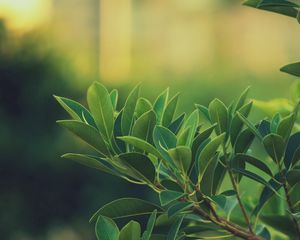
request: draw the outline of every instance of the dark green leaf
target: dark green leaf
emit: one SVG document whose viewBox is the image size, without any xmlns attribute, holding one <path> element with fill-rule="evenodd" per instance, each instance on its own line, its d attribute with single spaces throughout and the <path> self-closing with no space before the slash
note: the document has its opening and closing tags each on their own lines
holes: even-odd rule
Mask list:
<svg viewBox="0 0 300 240">
<path fill-rule="evenodd" d="M 119 155 L 119 158 L 128 165 L 138 178 L 138 179 L 148 183 L 153 183 L 155 179 L 155 168 L 153 164 L 149 158 L 145 155 L 144 154 L 131 152 L 132 153 L 126 153 Z"/>
<path fill-rule="evenodd" d="M 157 210 L 154 210 L 151 214 L 148 221 L 145 232 L 143 234 L 141 240 L 149 240 L 151 236 L 155 223 L 156 220 Z"/>
<path fill-rule="evenodd" d="M 165 109 L 163 116 L 162 125 L 166 127 L 168 127 L 171 123 L 173 119 L 176 109 L 178 101 L 179 95 L 180 94 L 176 94 L 168 103 Z"/>
<path fill-rule="evenodd" d="M 148 142 L 152 142 L 152 139 L 153 131 L 156 121 L 156 117 L 155 113 L 151 110 L 143 114 L 135 121 L 132 131 L 132 136 L 142 139 Z"/>
<path fill-rule="evenodd" d="M 205 171 L 201 182 L 200 183 L 200 189 L 203 194 L 210 196 L 212 195 L 213 189 L 214 178 L 216 173 L 216 167 L 218 163 L 218 159 L 217 155 L 215 155 L 208 165 Z M 218 177 L 220 177 L 219 175 Z"/>
<path fill-rule="evenodd" d="M 216 132 L 218 135 L 226 131 L 227 130 L 228 118 L 228 112 L 226 107 L 223 102 L 222 102 L 218 99 L 214 99 L 209 105 L 208 110 L 209 108 L 209 115 L 212 122 L 213 123 L 217 123 Z"/>
<path fill-rule="evenodd" d="M 163 206 L 167 205 L 172 202 L 177 200 L 185 195 L 185 193 L 181 192 L 166 190 L 159 192 L 159 197 L 161 205 Z"/>
<path fill-rule="evenodd" d="M 247 151 L 251 145 L 255 137 L 255 136 L 252 131 L 248 128 L 247 128 L 240 132 L 240 133 L 237 138 L 235 143 L 234 148 L 235 153 L 243 153 L 247 152 Z"/>
<path fill-rule="evenodd" d="M 227 220 L 231 219 L 230 218 L 230 216 L 233 210 L 237 205 L 238 203 L 236 195 L 237 194 L 233 191 L 229 192 L 229 191 L 222 193 L 219 195 L 213 196 L 211 197 L 214 202 L 225 212 L 227 216 Z"/>
<path fill-rule="evenodd" d="M 129 135 L 133 124 L 134 119 L 134 115 L 139 95 L 140 89 L 140 85 L 137 85 L 131 92 L 128 97 L 125 103 L 125 107 L 124 105 L 121 121 L 121 128 L 123 135 Z"/>
<path fill-rule="evenodd" d="M 119 230 L 117 226 L 112 219 L 108 218 L 109 217 L 102 216 L 100 215 L 97 220 L 95 227 L 95 229 L 96 235 L 98 240 L 118 240 L 119 238 Z"/>
<path fill-rule="evenodd" d="M 263 138 L 263 144 L 267 152 L 272 159 L 277 163 L 279 163 L 281 160 L 283 156 L 285 147 L 284 141 L 282 137 L 276 134 L 271 133 Z"/>
<path fill-rule="evenodd" d="M 121 124 L 121 120 L 123 111 L 120 111 L 115 121 L 114 126 L 114 132 L 113 145 L 114 143 L 116 144 L 116 148 L 118 148 L 120 153 L 122 152 L 126 152 L 126 146 L 124 142 L 118 139 L 121 135 L 122 136 Z"/>
<path fill-rule="evenodd" d="M 150 202 L 135 198 L 122 198 L 111 202 L 107 204 L 102 207 L 91 217 L 90 221 L 95 221 L 99 215 L 107 216 L 108 217 L 114 219 L 126 218 L 136 216 L 149 215 L 156 209 L 160 212 L 162 212 L 162 209 L 158 206 Z"/>
<path fill-rule="evenodd" d="M 174 133 L 176 135 L 179 131 L 180 130 L 185 118 L 185 113 L 182 114 L 171 123 L 170 124 L 168 127 L 168 129 Z"/>
<path fill-rule="evenodd" d="M 140 240 L 141 230 L 140 224 L 138 222 L 134 221 L 131 221 L 123 227 L 120 232 L 119 240 Z"/>
<path fill-rule="evenodd" d="M 291 163 L 296 163 L 299 158 L 298 152 L 297 150 L 300 146 L 300 132 L 298 132 L 294 134 L 288 139 L 288 143 L 287 145 L 284 159 L 284 163 L 287 169 L 293 164 Z"/>
<path fill-rule="evenodd" d="M 291 114 L 284 118 L 282 120 L 279 124 L 277 130 L 278 135 L 280 135 L 283 139 L 285 142 L 288 139 L 291 133 L 296 119 L 295 120 L 295 115 L 296 114 L 292 113 Z"/>
<path fill-rule="evenodd" d="M 141 139 L 131 136 L 125 136 L 117 138 L 125 142 L 134 146 L 135 147 L 148 153 L 150 153 L 157 157 L 161 159 L 162 157 L 160 153 L 158 152 L 156 148 L 147 142 Z"/>
<path fill-rule="evenodd" d="M 196 107 L 199 111 L 200 112 L 204 115 L 207 120 L 211 122 L 211 121 L 208 108 L 204 106 L 199 104 L 195 104 Z"/>
<path fill-rule="evenodd" d="M 282 67 L 280 70 L 281 71 L 295 76 L 300 77 L 300 62 L 296 62 L 296 63 L 289 64 Z"/>
<path fill-rule="evenodd" d="M 265 163 L 252 156 L 251 156 L 244 154 L 239 154 L 235 155 L 236 160 L 239 161 L 248 163 L 264 172 L 270 176 L 273 177 L 272 171 L 270 169 Z"/>
<path fill-rule="evenodd" d="M 277 6 L 294 7 L 298 7 L 298 5 L 292 2 L 291 2 L 284 0 L 262 0 L 258 5 L 258 7 L 271 6 Z"/>
<path fill-rule="evenodd" d="M 269 125 L 271 125 L 269 121 L 265 120 L 262 120 L 259 125 L 258 127 L 258 131 L 259 131 L 262 137 L 264 137 L 272 132 L 271 131 L 270 129 L 272 127 Z"/>
<path fill-rule="evenodd" d="M 288 171 L 286 176 L 287 178 L 287 180 L 289 184 L 291 187 L 295 185 L 299 182 L 300 182 L 300 169 L 291 169 L 293 170 Z"/>
<path fill-rule="evenodd" d="M 168 99 L 169 91 L 169 89 L 167 89 L 164 91 L 158 96 L 153 105 L 153 109 L 156 114 L 157 118 L 157 123 L 160 125 L 162 122 L 162 120 L 167 103 Z"/>
<path fill-rule="evenodd" d="M 80 138 L 91 146 L 101 154 L 104 155 L 109 155 L 109 151 L 105 142 L 99 132 L 93 127 L 85 123 L 75 120 L 61 120 L 57 121 L 57 123 L 62 126 L 66 128 Z"/>
<path fill-rule="evenodd" d="M 262 140 L 262 136 L 261 134 L 251 122 L 244 116 L 238 112 L 237 113 L 239 117 L 244 123 L 252 132 L 253 134 L 261 140 Z"/>
<path fill-rule="evenodd" d="M 225 166 L 225 163 L 224 158 L 221 157 L 219 160 L 215 169 L 214 176 L 213 184 L 212 189 L 212 194 L 217 194 L 224 180 L 225 175 L 227 170 L 226 169 L 224 166 Z"/>
<path fill-rule="evenodd" d="M 96 124 L 93 117 L 87 109 L 79 103 L 70 99 L 62 97 L 56 96 L 54 96 L 55 98 L 58 102 L 69 114 L 74 120 L 79 120 L 85 122 L 90 125 L 96 128 L 97 128 Z"/>
<path fill-rule="evenodd" d="M 184 215 L 176 219 L 174 223 L 172 225 L 167 236 L 167 240 L 176 240 L 178 235 L 179 230 L 181 226 L 184 216 Z"/>
<path fill-rule="evenodd" d="M 223 142 L 225 137 L 225 133 L 224 133 L 220 135 L 211 140 L 212 141 L 208 143 L 201 152 L 199 156 L 198 162 L 199 170 L 199 174 L 198 181 L 200 182 L 206 169 L 210 162 L 213 158 L 215 156 L 216 152 L 219 147 Z"/>
<path fill-rule="evenodd" d="M 97 82 L 94 82 L 89 88 L 87 94 L 87 100 L 89 107 L 90 110 L 95 120 L 97 126 L 99 130 L 104 137 L 109 142 L 111 138 L 113 133 L 114 123 L 114 109 L 111 101 L 110 96 L 106 88 L 101 84 Z"/>
<path fill-rule="evenodd" d="M 168 209 L 167 214 L 168 212 L 168 217 L 171 218 L 171 217 L 186 211 L 190 209 L 193 205 L 193 203 L 187 202 L 181 202 L 177 203 L 173 205 Z"/>
</svg>

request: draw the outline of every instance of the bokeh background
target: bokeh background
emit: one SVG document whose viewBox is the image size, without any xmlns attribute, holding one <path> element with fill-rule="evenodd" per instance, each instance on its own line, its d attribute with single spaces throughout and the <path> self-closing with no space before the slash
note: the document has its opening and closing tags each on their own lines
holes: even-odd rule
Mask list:
<svg viewBox="0 0 300 240">
<path fill-rule="evenodd" d="M 153 197 L 147 190 L 61 159 L 59 155 L 79 149 L 86 150 L 83 144 L 55 124 L 56 120 L 67 116 L 53 99 L 52 94 L 70 97 L 85 104 L 85 93 L 89 84 L 96 80 L 102 82 L 109 88 L 118 88 L 122 104 L 130 88 L 142 81 L 143 94 L 151 99 L 169 85 L 172 93 L 181 92 L 181 101 L 179 109 L 189 112 L 193 109 L 193 103 L 206 104 L 216 96 L 227 103 L 247 86 L 251 85 L 251 97 L 264 100 L 280 97 L 289 97 L 289 89 L 295 78 L 278 71 L 281 66 L 300 59 L 300 27 L 294 19 L 242 6 L 240 0 L 121 0 L 0 0 L 0 172 L 0 235 L 3 240 L 77 240 L 94 239 L 93 226 L 87 222 L 91 214 L 103 204 L 119 197 L 136 196 Z"/>
</svg>

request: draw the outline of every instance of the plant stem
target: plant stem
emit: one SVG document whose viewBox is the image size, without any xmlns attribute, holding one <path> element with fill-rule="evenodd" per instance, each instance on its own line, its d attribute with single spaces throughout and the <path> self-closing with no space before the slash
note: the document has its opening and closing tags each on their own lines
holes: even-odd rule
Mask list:
<svg viewBox="0 0 300 240">
<path fill-rule="evenodd" d="M 215 217 L 212 217 L 204 211 L 198 206 L 194 206 L 193 210 L 194 212 L 195 213 L 199 215 L 221 227 L 234 235 L 243 239 L 250 240 L 260 240 L 262 239 L 251 232 L 249 232 L 246 230 L 220 217 L 219 216 L 217 220 Z"/>
<path fill-rule="evenodd" d="M 249 230 L 252 234 L 254 233 L 252 228 L 251 223 L 245 208 L 241 200 L 239 190 L 230 167 L 229 164 L 228 160 L 227 155 L 225 144 L 223 144 L 223 151 L 225 159 L 226 165 L 227 163 L 227 168 L 228 172 L 233 188 L 236 193 L 237 198 L 239 206 L 241 210 L 247 225 L 248 225 Z"/>
</svg>

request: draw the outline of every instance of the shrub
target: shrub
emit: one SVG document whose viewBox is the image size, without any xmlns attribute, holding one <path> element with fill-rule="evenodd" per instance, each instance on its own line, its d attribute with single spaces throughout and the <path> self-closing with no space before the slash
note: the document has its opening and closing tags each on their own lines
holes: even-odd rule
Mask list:
<svg viewBox="0 0 300 240">
<path fill-rule="evenodd" d="M 299 237 L 299 205 L 300 168 L 298 161 L 300 157 L 300 132 L 294 132 L 293 128 L 297 115 L 299 103 L 289 115 L 283 118 L 278 113 L 270 120 L 264 119 L 254 125 L 247 119 L 253 103 L 246 100 L 248 89 L 243 92 L 237 101 L 227 106 L 218 99 L 214 99 L 207 107 L 196 103 L 196 109 L 189 115 L 182 113 L 174 117 L 179 95 L 169 98 L 168 89 L 161 93 L 153 104 L 148 100 L 139 96 L 140 86 L 136 86 L 129 95 L 123 108 L 117 110 L 118 91 L 114 90 L 110 92 L 97 81 L 89 87 L 87 94 L 88 110 L 80 104 L 69 99 L 55 96 L 57 100 L 73 119 L 71 120 L 59 120 L 58 124 L 66 128 L 83 140 L 98 152 L 97 156 L 75 153 L 66 153 L 63 157 L 124 179 L 132 183 L 146 185 L 158 194 L 160 204 L 134 198 L 122 198 L 109 203 L 98 210 L 90 220 L 96 223 L 96 235 L 99 240 L 136 239 L 204 239 L 215 238 L 270 239 L 270 229 L 275 228 L 282 234 L 291 238 Z M 277 209 L 261 214 L 264 207 L 270 199 L 284 199 L 284 211 L 280 213 Z M 120 230 L 114 221 L 135 219 L 139 216 L 150 217 L 142 235 L 140 225 L 137 221 L 131 220 Z M 258 157 L 251 145 L 256 138 L 272 161 Z M 242 193 L 255 190 L 259 197 L 255 203 L 242 198 Z M 240 183 L 243 178 L 249 179 L 246 188 L 242 189 Z M 231 186 L 224 192 L 224 181 L 228 178 Z M 204 129 L 200 116 L 206 119 L 208 126 Z M 279 204 L 275 201 L 275 207 L 279 209 Z M 230 214 L 238 209 L 238 214 Z"/>
</svg>

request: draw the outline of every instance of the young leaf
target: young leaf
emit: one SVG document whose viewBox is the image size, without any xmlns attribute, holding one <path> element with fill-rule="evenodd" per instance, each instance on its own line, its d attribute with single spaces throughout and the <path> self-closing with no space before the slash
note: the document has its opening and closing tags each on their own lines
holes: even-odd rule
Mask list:
<svg viewBox="0 0 300 240">
<path fill-rule="evenodd" d="M 177 200 L 185 195 L 185 193 L 181 192 L 166 190 L 159 192 L 159 197 L 161 205 L 163 206 L 167 205 L 172 202 Z"/>
<path fill-rule="evenodd" d="M 188 132 L 187 141 L 185 145 L 187 146 L 191 146 L 196 132 L 197 128 L 199 124 L 199 117 L 198 112 L 196 109 L 195 111 L 191 113 L 191 114 L 184 123 L 183 128 L 184 129 L 185 129 L 189 128 L 190 130 Z"/>
<path fill-rule="evenodd" d="M 210 117 L 208 108 L 204 106 L 199 104 L 195 104 L 195 106 L 199 111 L 200 112 L 202 113 L 209 122 L 211 122 L 211 118 Z"/>
<path fill-rule="evenodd" d="M 168 103 L 166 107 L 163 115 L 162 124 L 163 126 L 168 127 L 171 122 L 172 122 L 176 109 L 179 97 L 179 94 L 176 94 Z"/>
<path fill-rule="evenodd" d="M 279 163 L 283 157 L 285 145 L 283 140 L 282 137 L 276 134 L 271 133 L 263 138 L 263 144 L 267 152 L 272 159 L 277 163 Z"/>
<path fill-rule="evenodd" d="M 136 113 L 136 117 L 137 119 L 142 115 L 147 112 L 151 110 L 153 110 L 152 107 L 152 105 L 150 101 L 145 98 L 139 98 L 137 102 L 135 111 Z"/>
<path fill-rule="evenodd" d="M 190 127 L 183 129 L 179 134 L 177 138 L 178 139 L 177 142 L 177 146 L 187 146 L 188 144 L 189 139 L 188 139 L 190 135 L 191 129 Z"/>
<path fill-rule="evenodd" d="M 131 92 L 128 97 L 125 103 L 123 110 L 121 121 L 121 128 L 123 135 L 129 135 L 130 132 L 133 124 L 134 119 L 134 115 L 138 98 L 139 96 L 140 89 L 140 85 L 137 85 Z"/>
<path fill-rule="evenodd" d="M 274 115 L 271 121 L 270 128 L 271 132 L 273 133 L 277 133 L 277 129 L 279 125 L 281 118 L 281 117 L 280 113 L 278 113 Z"/>
<path fill-rule="evenodd" d="M 281 71 L 295 76 L 300 77 L 300 62 L 296 62 L 296 63 L 289 64 L 282 67 L 280 70 Z"/>
<path fill-rule="evenodd" d="M 151 110 L 147 112 L 146 112 L 135 121 L 132 131 L 132 136 L 142 139 L 148 142 L 152 142 L 152 139 L 153 131 L 156 121 L 156 117 L 155 113 Z"/>
<path fill-rule="evenodd" d="M 167 104 L 169 92 L 169 90 L 168 88 L 160 94 L 155 101 L 153 105 L 153 109 L 156 114 L 157 118 L 157 123 L 160 124 L 162 123 L 162 120 L 165 109 Z"/>
<path fill-rule="evenodd" d="M 204 147 L 199 156 L 198 162 L 199 170 L 198 182 L 200 182 L 206 169 L 210 162 L 213 158 L 215 156 L 216 152 L 219 147 L 223 142 L 225 137 L 225 133 L 222 134 L 216 137 Z"/>
<path fill-rule="evenodd" d="M 61 156 L 64 158 L 69 159 L 70 159 L 81 164 L 86 166 L 92 168 L 105 172 L 111 174 L 115 176 L 120 176 L 120 174 L 118 172 L 111 168 L 106 164 L 103 162 L 105 161 L 100 158 L 98 158 L 91 156 L 82 154 L 68 153 Z"/>
<path fill-rule="evenodd" d="M 89 88 L 87 94 L 87 100 L 89 107 L 90 110 L 95 120 L 97 126 L 99 130 L 104 137 L 109 142 L 111 138 L 113 133 L 114 121 L 114 109 L 111 101 L 110 96 L 106 88 L 101 84 L 97 82 L 94 82 Z"/>
<path fill-rule="evenodd" d="M 119 238 L 119 230 L 117 226 L 113 220 L 107 217 L 103 216 L 100 215 L 97 220 L 95 227 L 95 229 L 96 235 L 98 240 L 118 240 Z"/>
<path fill-rule="evenodd" d="M 299 158 L 297 149 L 300 147 L 300 132 L 298 132 L 294 134 L 288 139 L 288 141 L 285 153 L 284 162 L 286 168 L 289 169 L 293 162 L 295 164 L 296 162 Z"/>
<path fill-rule="evenodd" d="M 249 91 L 250 89 L 250 87 L 247 87 L 242 93 L 240 96 L 234 109 L 236 111 L 240 111 L 240 110 L 245 104 L 246 99 Z M 247 103 L 246 105 L 248 105 Z"/>
<path fill-rule="evenodd" d="M 74 120 L 77 120 L 85 122 L 84 120 L 86 120 L 87 124 L 88 124 L 96 128 L 97 128 L 96 124 L 93 117 L 87 109 L 79 103 L 70 99 L 62 97 L 56 96 L 54 96 L 55 98 L 58 102 L 69 114 Z"/>
<path fill-rule="evenodd" d="M 179 131 L 180 130 L 185 118 L 185 113 L 182 114 L 171 123 L 170 124 L 168 127 L 168 129 L 176 135 Z"/>
<path fill-rule="evenodd" d="M 188 172 L 191 162 L 192 153 L 190 148 L 185 146 L 179 146 L 175 148 L 173 148 L 168 150 L 168 152 L 176 166 L 185 174 Z"/>
<path fill-rule="evenodd" d="M 148 221 L 145 232 L 143 234 L 141 240 L 150 240 L 151 235 L 155 224 L 157 212 L 157 210 L 154 210 L 151 214 Z"/>
<path fill-rule="evenodd" d="M 110 92 L 110 96 L 112 104 L 114 110 L 116 110 L 118 99 L 118 91 L 119 90 L 115 89 Z"/>
<path fill-rule="evenodd" d="M 93 127 L 85 123 L 75 120 L 61 120 L 57 121 L 57 123 L 62 126 L 66 128 L 74 134 L 80 138 L 96 150 L 101 154 L 105 156 L 110 154 L 106 144 L 99 132 Z"/>
<path fill-rule="evenodd" d="M 158 152 L 156 148 L 147 142 L 141 139 L 131 136 L 124 136 L 122 137 L 118 137 L 118 139 L 119 139 L 129 144 L 130 144 L 139 149 L 152 154 L 158 158 L 162 159 L 162 157 L 160 153 Z"/>
<path fill-rule="evenodd" d="M 174 223 L 172 225 L 167 236 L 167 240 L 176 240 L 178 235 L 179 230 L 181 226 L 182 222 L 184 218 L 184 215 L 176 219 Z"/>
<path fill-rule="evenodd" d="M 135 174 L 139 180 L 141 180 L 148 183 L 153 183 L 155 178 L 155 168 L 153 164 L 149 158 L 145 155 L 144 154 L 131 152 L 132 153 L 126 153 L 119 155 L 119 158 L 128 165 Z"/>
<path fill-rule="evenodd" d="M 122 198 L 113 201 L 103 206 L 91 217 L 90 222 L 94 221 L 99 217 L 97 216 L 101 215 L 114 219 L 118 219 L 131 217 L 138 216 L 150 215 L 156 208 L 160 214 L 163 210 L 158 206 L 150 202 L 135 198 Z"/>
<path fill-rule="evenodd" d="M 155 145 L 157 149 L 163 157 L 167 160 L 171 162 L 172 160 L 167 151 L 169 150 L 167 149 L 175 148 L 176 146 L 177 140 L 175 135 L 168 129 L 164 127 L 160 126 L 155 126 L 153 133 L 153 140 Z"/>
<path fill-rule="evenodd" d="M 212 122 L 213 123 L 217 123 L 216 132 L 219 135 L 227 130 L 228 120 L 228 112 L 226 107 L 223 102 L 222 102 L 218 99 L 214 99 L 209 105 L 208 110 L 209 108 L 209 115 Z"/>
<path fill-rule="evenodd" d="M 119 240 L 140 240 L 141 230 L 140 224 L 137 222 L 132 220 L 121 229 L 120 233 Z"/>
</svg>

